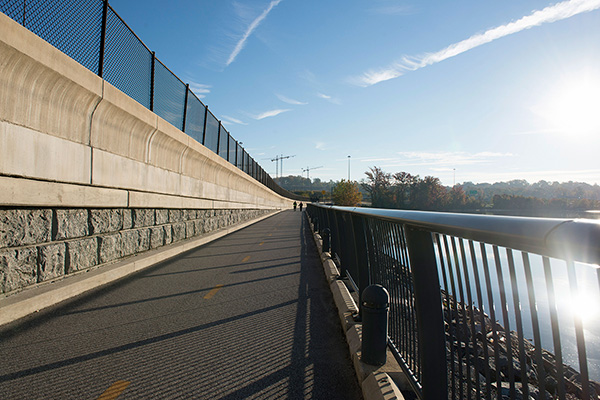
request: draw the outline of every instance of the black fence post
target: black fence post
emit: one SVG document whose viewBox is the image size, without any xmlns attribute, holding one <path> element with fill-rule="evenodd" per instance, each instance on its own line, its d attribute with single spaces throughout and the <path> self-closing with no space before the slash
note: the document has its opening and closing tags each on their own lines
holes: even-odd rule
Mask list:
<svg viewBox="0 0 600 400">
<path fill-rule="evenodd" d="M 150 54 L 152 54 L 151 65 L 151 77 L 150 98 L 150 111 L 154 111 L 154 95 L 155 75 L 155 66 L 156 56 L 154 51 Z"/>
<path fill-rule="evenodd" d="M 221 128 L 221 121 L 218 121 L 218 128 L 217 139 L 216 154 L 219 155 L 220 146 Z"/>
<path fill-rule="evenodd" d="M 204 124 L 203 128 L 202 145 L 206 146 L 205 145 L 206 132 L 207 124 L 208 110 L 208 106 L 205 106 Z"/>
<path fill-rule="evenodd" d="M 239 167 L 238 156 L 240 147 L 239 144 L 240 143 L 236 141 L 235 150 L 235 165 L 238 169 Z"/>
<path fill-rule="evenodd" d="M 101 26 L 101 32 L 99 53 L 98 68 L 98 75 L 101 79 L 103 76 L 104 58 L 105 52 L 106 34 L 107 24 L 108 4 L 108 0 L 104 0 L 103 5 L 103 10 Z"/>
<path fill-rule="evenodd" d="M 186 84 L 186 90 L 184 102 L 183 116 L 182 127 L 182 131 L 185 132 L 186 126 L 187 111 L 188 101 L 189 88 L 189 84 Z"/>
<path fill-rule="evenodd" d="M 227 161 L 230 162 L 230 144 L 231 138 L 229 132 L 227 135 L 227 151 L 226 149 L 227 155 Z"/>
<path fill-rule="evenodd" d="M 431 232 L 418 229 L 407 225 L 405 231 L 413 281 L 418 331 L 418 343 L 422 376 L 422 399 L 429 400 L 446 399 L 448 386 L 445 337 L 442 304 L 441 293 L 433 240 Z"/>
</svg>

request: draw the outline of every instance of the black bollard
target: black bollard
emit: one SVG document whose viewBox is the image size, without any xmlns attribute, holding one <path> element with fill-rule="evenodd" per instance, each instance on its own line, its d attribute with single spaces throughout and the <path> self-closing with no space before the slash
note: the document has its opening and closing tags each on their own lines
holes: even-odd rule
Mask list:
<svg viewBox="0 0 600 400">
<path fill-rule="evenodd" d="M 378 285 L 371 285 L 364 289 L 361 302 L 362 308 L 362 351 L 361 359 L 364 363 L 376 366 L 380 366 L 386 363 L 387 344 L 388 338 L 387 332 L 388 328 L 389 294 L 383 286 Z"/>
<path fill-rule="evenodd" d="M 331 251 L 330 244 L 330 230 L 329 228 L 325 228 L 322 233 L 322 241 L 323 239 L 322 247 L 322 251 L 325 252 L 329 252 Z"/>
</svg>

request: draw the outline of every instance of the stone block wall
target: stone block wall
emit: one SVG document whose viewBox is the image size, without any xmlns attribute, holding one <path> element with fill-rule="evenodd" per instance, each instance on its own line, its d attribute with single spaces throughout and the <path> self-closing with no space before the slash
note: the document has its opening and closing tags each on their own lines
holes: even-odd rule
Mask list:
<svg viewBox="0 0 600 400">
<path fill-rule="evenodd" d="M 0 292 L 5 294 L 34 284 L 55 279 L 81 270 L 116 261 L 129 256 L 204 234 L 212 231 L 256 218 L 273 211 L 262 209 L 236 209 L 222 210 L 200 209 L 59 209 L 5 208 L 0 210 Z"/>
</svg>

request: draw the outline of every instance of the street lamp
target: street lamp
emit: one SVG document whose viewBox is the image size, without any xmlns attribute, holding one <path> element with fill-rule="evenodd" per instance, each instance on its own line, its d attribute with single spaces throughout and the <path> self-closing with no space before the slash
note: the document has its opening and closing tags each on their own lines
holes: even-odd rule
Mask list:
<svg viewBox="0 0 600 400">
<path fill-rule="evenodd" d="M 346 156 L 348 157 L 348 182 L 350 182 L 350 163 L 351 157 L 350 155 Z"/>
</svg>

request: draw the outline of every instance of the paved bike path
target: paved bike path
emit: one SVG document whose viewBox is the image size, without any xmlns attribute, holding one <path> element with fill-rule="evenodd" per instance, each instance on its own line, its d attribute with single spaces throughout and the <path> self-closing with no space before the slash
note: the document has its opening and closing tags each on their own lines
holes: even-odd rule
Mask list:
<svg viewBox="0 0 600 400">
<path fill-rule="evenodd" d="M 149 398 L 174 399 L 361 399 L 361 394 L 327 283 L 305 219 L 300 212 L 286 211 L 260 222 L 50 311 L 24 324 L 15 325 L 0 333 L 0 397 L 8 399 L 145 399 Z"/>
</svg>

